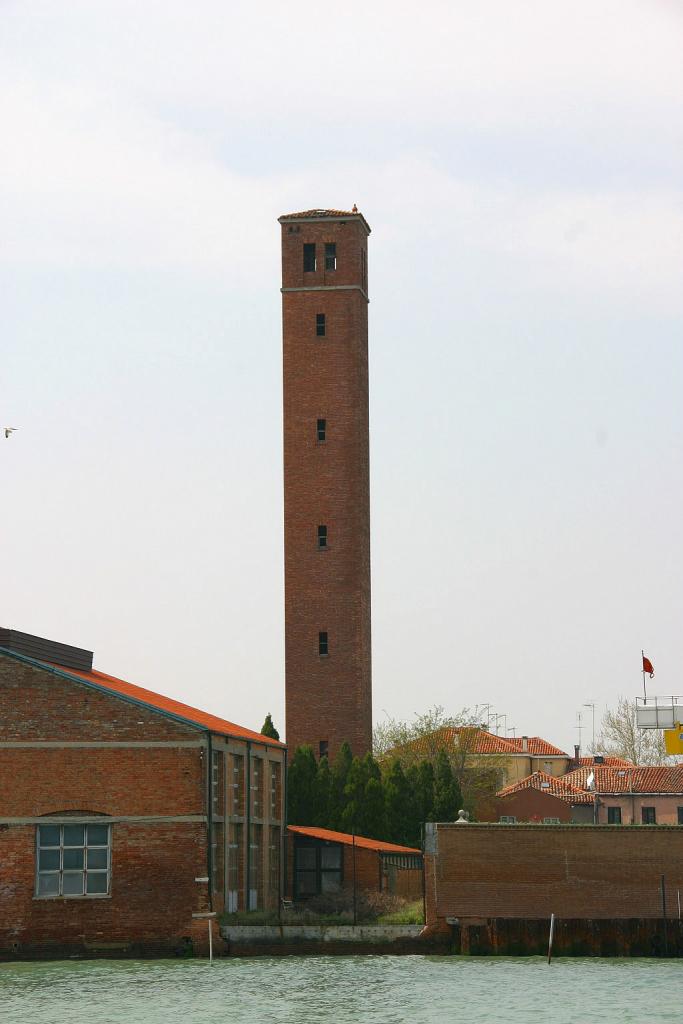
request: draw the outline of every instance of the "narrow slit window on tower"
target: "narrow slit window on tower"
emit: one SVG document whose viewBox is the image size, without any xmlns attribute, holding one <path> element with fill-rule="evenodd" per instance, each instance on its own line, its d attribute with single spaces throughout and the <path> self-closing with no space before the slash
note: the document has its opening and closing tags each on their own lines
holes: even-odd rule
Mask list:
<svg viewBox="0 0 683 1024">
<path fill-rule="evenodd" d="M 318 651 L 320 656 L 326 656 L 329 654 L 328 635 L 327 631 L 320 631 L 318 635 Z"/>
<path fill-rule="evenodd" d="M 325 243 L 325 271 L 336 271 L 337 267 L 336 247 L 336 243 Z"/>
<path fill-rule="evenodd" d="M 316 247 L 315 243 L 304 243 L 303 248 L 303 268 L 304 272 L 314 272 L 316 269 Z"/>
<path fill-rule="evenodd" d="M 320 417 L 317 421 L 317 438 L 318 442 L 322 442 L 326 441 L 326 419 Z"/>
<path fill-rule="evenodd" d="M 328 756 L 329 744 L 327 740 L 319 740 L 319 756 L 321 759 Z"/>
<path fill-rule="evenodd" d="M 323 313 L 317 313 L 316 316 L 316 335 L 319 337 L 324 337 L 326 334 L 326 315 Z"/>
<path fill-rule="evenodd" d="M 323 549 L 327 548 L 328 530 L 326 525 L 318 525 L 317 530 L 317 544 L 319 549 Z"/>
</svg>

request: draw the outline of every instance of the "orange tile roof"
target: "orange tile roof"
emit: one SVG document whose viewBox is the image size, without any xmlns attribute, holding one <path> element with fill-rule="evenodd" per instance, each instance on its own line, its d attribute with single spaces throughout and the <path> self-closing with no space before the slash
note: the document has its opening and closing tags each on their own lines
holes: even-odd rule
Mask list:
<svg viewBox="0 0 683 1024">
<path fill-rule="evenodd" d="M 554 756 L 569 757 L 566 753 L 540 737 L 527 737 L 528 743 L 528 751 L 522 751 L 522 737 L 515 738 L 498 736 L 476 726 L 463 726 L 459 727 L 445 727 L 435 732 L 432 736 L 436 737 L 440 735 L 446 742 L 453 743 L 464 734 L 472 754 L 494 754 L 512 756 L 518 755 L 535 757 L 546 756 Z M 428 748 L 430 737 L 423 737 L 416 741 L 414 745 L 417 750 Z"/>
<path fill-rule="evenodd" d="M 54 665 L 60 672 L 72 677 L 94 684 L 98 687 L 120 696 L 131 698 L 155 710 L 168 713 L 189 723 L 219 734 L 260 742 L 271 746 L 284 747 L 283 743 L 223 719 L 147 689 L 95 670 L 84 672 L 62 666 Z"/>
<path fill-rule="evenodd" d="M 634 767 L 633 762 L 620 757 L 609 755 L 603 755 L 603 765 L 608 766 L 622 768 L 627 768 Z M 594 756 L 587 756 L 578 758 L 578 767 L 591 766 L 595 765 Z M 576 759 L 572 759 L 573 763 L 576 764 Z"/>
<path fill-rule="evenodd" d="M 534 736 L 526 737 L 528 744 L 528 751 L 522 750 L 524 737 L 515 737 L 509 740 L 516 748 L 518 753 L 524 753 L 534 757 L 555 756 L 568 757 L 567 753 L 540 737 Z"/>
<path fill-rule="evenodd" d="M 638 793 L 647 794 L 672 794 L 683 795 L 683 765 L 647 767 L 641 766 L 614 767 L 607 765 L 591 765 L 576 769 L 563 777 L 568 783 L 586 790 L 588 777 L 592 773 L 594 777 L 594 791 L 603 794 Z"/>
<path fill-rule="evenodd" d="M 497 796 L 502 797 L 530 788 L 551 794 L 573 804 L 578 803 L 591 803 L 593 798 L 591 794 L 585 791 L 585 788 L 576 786 L 566 781 L 566 777 L 554 777 L 543 771 L 537 771 L 523 779 L 509 785 L 498 791 Z"/>
<path fill-rule="evenodd" d="M 421 855 L 421 851 L 418 849 L 368 838 L 356 835 L 355 838 L 350 834 L 343 833 L 323 828 L 289 825 L 287 831 L 319 839 L 334 842 L 350 846 L 354 845 L 360 848 L 383 852 Z"/>
</svg>

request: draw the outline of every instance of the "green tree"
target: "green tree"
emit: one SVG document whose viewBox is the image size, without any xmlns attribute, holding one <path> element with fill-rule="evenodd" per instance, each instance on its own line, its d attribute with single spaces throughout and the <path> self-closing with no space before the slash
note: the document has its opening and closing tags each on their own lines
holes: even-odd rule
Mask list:
<svg viewBox="0 0 683 1024">
<path fill-rule="evenodd" d="M 342 743 L 331 767 L 331 779 L 329 809 L 329 823 L 327 827 L 334 830 L 342 830 L 344 826 L 344 812 L 347 802 L 346 787 L 353 759 L 349 743 Z"/>
<path fill-rule="evenodd" d="M 436 706 L 423 714 L 414 716 L 412 723 L 389 718 L 375 728 L 373 742 L 376 753 L 382 763 L 398 757 L 405 771 L 428 760 L 435 770 L 440 753 L 446 753 L 462 795 L 463 806 L 473 810 L 480 803 L 491 799 L 500 784 L 500 776 L 508 765 L 507 755 L 488 753 L 481 743 L 486 730 L 466 707 L 457 716 L 448 716 L 442 707 Z"/>
<path fill-rule="evenodd" d="M 413 842 L 416 819 L 416 802 L 407 777 L 403 770 L 400 760 L 394 759 L 390 764 L 383 777 L 386 824 L 386 840 L 400 844 L 409 845 Z"/>
<path fill-rule="evenodd" d="M 279 741 L 280 737 L 278 730 L 275 727 L 272 720 L 271 713 L 269 712 L 260 731 L 262 735 L 266 736 Z"/>
<path fill-rule="evenodd" d="M 365 763 L 357 756 L 353 758 L 348 774 L 346 785 L 344 790 L 345 804 L 343 808 L 341 818 L 342 828 L 347 832 L 355 832 L 363 836 L 361 827 L 363 816 L 363 803 L 368 776 Z"/>
<path fill-rule="evenodd" d="M 434 778 L 434 804 L 432 810 L 433 817 L 437 821 L 454 821 L 457 817 L 457 813 L 462 804 L 462 794 L 447 754 L 443 749 L 437 754 Z"/>
<path fill-rule="evenodd" d="M 315 821 L 316 805 L 316 781 L 318 766 L 311 746 L 303 745 L 297 748 L 288 771 L 287 800 L 287 819 L 289 824 L 300 825 L 310 825 Z"/>
<path fill-rule="evenodd" d="M 346 803 L 342 818 L 344 828 L 347 832 L 354 831 L 358 834 L 372 838 L 385 838 L 386 827 L 384 797 L 380 767 L 369 752 L 363 759 L 357 757 L 353 758 L 345 789 Z"/>
<path fill-rule="evenodd" d="M 315 797 L 314 801 L 315 809 L 313 822 L 317 827 L 330 828 L 330 806 L 332 794 L 332 774 L 327 757 L 322 757 L 319 762 L 315 782 Z"/>
</svg>

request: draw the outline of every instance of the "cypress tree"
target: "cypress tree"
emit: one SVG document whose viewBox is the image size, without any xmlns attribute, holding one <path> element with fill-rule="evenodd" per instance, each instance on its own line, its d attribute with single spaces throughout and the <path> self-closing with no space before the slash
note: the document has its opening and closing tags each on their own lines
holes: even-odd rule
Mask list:
<svg viewBox="0 0 683 1024">
<path fill-rule="evenodd" d="M 315 821 L 316 803 L 316 779 L 318 766 L 311 746 L 303 745 L 296 749 L 288 773 L 287 810 L 287 819 L 289 824 L 300 825 L 310 825 Z"/>
<path fill-rule="evenodd" d="M 328 816 L 328 828 L 335 830 L 343 830 L 343 818 L 347 800 L 345 791 L 352 762 L 352 756 L 349 744 L 344 741 L 340 747 L 331 769 L 331 780 Z"/>
<path fill-rule="evenodd" d="M 278 740 L 280 739 L 280 736 L 272 721 L 271 713 L 269 712 L 260 731 L 262 735 Z"/>
<path fill-rule="evenodd" d="M 417 815 L 415 801 L 409 787 L 409 782 L 403 770 L 400 760 L 394 758 L 384 776 L 384 797 L 386 821 L 386 833 L 385 838 L 389 841 L 405 845 L 409 845 L 413 842 Z M 419 819 L 417 825 L 417 831 L 419 836 Z"/>
<path fill-rule="evenodd" d="M 434 788 L 434 800 L 433 813 L 435 821 L 454 821 L 457 817 L 457 812 L 463 800 L 458 782 L 454 775 L 446 751 L 442 750 L 437 753 Z"/>
<path fill-rule="evenodd" d="M 363 819 L 363 804 L 368 776 L 365 762 L 358 757 L 353 757 L 344 791 L 345 803 L 341 817 L 342 827 L 345 832 L 356 832 L 362 835 L 361 827 Z"/>
<path fill-rule="evenodd" d="M 326 756 L 319 760 L 315 784 L 315 812 L 313 822 L 317 827 L 330 828 L 330 805 L 332 793 L 332 773 Z"/>
</svg>

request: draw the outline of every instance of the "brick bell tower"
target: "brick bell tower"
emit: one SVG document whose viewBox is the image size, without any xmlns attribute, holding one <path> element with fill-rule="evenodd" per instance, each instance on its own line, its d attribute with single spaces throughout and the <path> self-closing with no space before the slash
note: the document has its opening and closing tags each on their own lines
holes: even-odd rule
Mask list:
<svg viewBox="0 0 683 1024">
<path fill-rule="evenodd" d="M 284 456 L 286 739 L 291 753 L 302 743 L 311 744 L 317 757 L 328 755 L 332 759 L 345 740 L 360 757 L 372 747 L 370 570 L 367 241 L 371 228 L 354 206 L 353 211 L 315 210 L 281 216 L 282 244 Z"/>
</svg>

